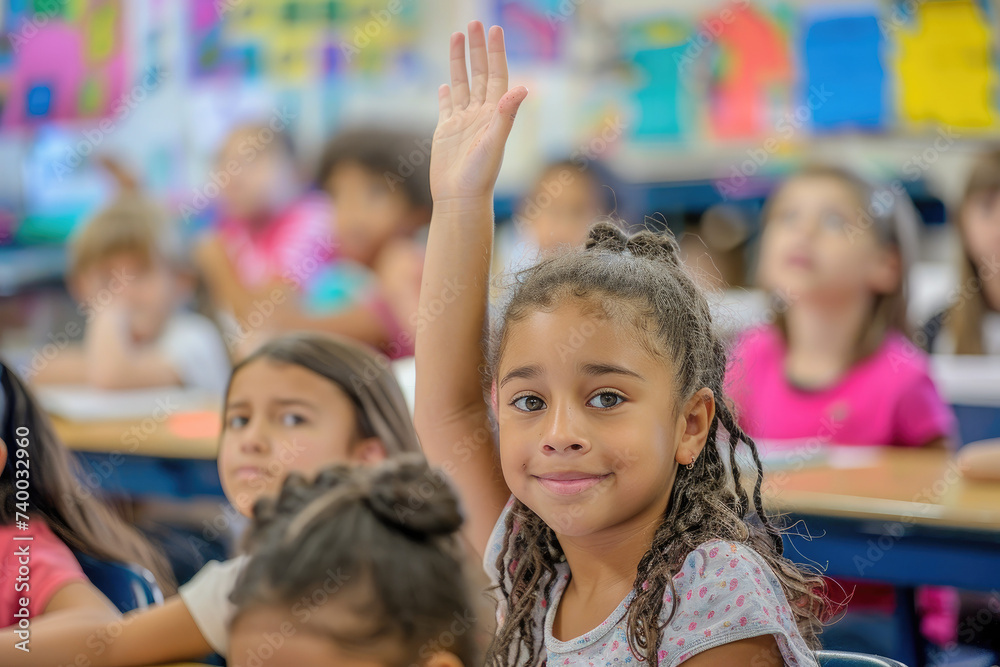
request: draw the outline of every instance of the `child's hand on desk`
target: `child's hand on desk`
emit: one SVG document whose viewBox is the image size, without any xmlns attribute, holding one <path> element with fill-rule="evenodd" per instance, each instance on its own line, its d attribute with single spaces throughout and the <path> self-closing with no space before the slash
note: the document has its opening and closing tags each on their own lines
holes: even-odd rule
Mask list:
<svg viewBox="0 0 1000 667">
<path fill-rule="evenodd" d="M 466 70 L 464 34 L 456 33 L 451 36 L 450 53 L 452 86 L 442 85 L 439 89 L 439 120 L 433 139 L 430 167 L 430 185 L 435 207 L 445 203 L 461 203 L 484 198 L 491 198 L 502 159 L 505 143 L 512 127 L 515 115 L 528 90 L 521 85 L 508 92 L 508 76 L 502 28 L 495 26 L 490 30 L 488 47 L 481 22 L 472 22 L 469 27 L 471 82 Z"/>
</svg>

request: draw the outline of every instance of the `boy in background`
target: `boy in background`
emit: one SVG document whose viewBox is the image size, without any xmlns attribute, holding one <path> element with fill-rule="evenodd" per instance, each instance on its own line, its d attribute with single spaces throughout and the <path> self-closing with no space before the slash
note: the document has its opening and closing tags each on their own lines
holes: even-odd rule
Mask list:
<svg viewBox="0 0 1000 667">
<path fill-rule="evenodd" d="M 80 384 L 102 389 L 124 389 L 174 385 L 208 390 L 222 396 L 229 377 L 229 360 L 219 332 L 208 318 L 180 309 L 191 295 L 194 281 L 186 266 L 180 239 L 158 207 L 136 193 L 126 192 L 90 220 L 71 240 L 67 278 L 69 289 L 85 319 L 83 344 L 67 347 L 40 369 L 34 379 L 37 384 Z"/>
</svg>

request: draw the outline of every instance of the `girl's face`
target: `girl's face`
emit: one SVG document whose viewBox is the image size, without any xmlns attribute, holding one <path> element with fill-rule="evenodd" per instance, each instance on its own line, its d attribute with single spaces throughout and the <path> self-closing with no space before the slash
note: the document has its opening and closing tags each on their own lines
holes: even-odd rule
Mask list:
<svg viewBox="0 0 1000 667">
<path fill-rule="evenodd" d="M 276 213 L 297 194 L 296 172 L 294 162 L 281 147 L 274 145 L 280 139 L 260 131 L 247 130 L 233 135 L 220 153 L 214 168 L 217 174 L 223 175 L 229 180 L 220 190 L 220 201 L 225 214 L 241 220 L 253 222 Z M 265 141 L 269 135 L 271 140 Z"/>
<path fill-rule="evenodd" d="M 821 176 L 795 177 L 782 186 L 773 203 L 763 233 L 760 260 L 759 281 L 764 288 L 777 292 L 789 302 L 799 298 L 842 298 L 849 295 L 887 293 L 896 289 L 900 276 L 898 254 L 881 244 L 871 226 L 875 223 L 861 206 L 851 188 L 836 178 Z"/>
<path fill-rule="evenodd" d="M 358 262 L 370 266 L 383 248 L 394 238 L 405 235 L 415 228 L 419 214 L 400 187 L 391 188 L 385 177 L 356 162 L 344 162 L 336 167 L 329 176 L 324 187 L 334 204 L 336 237 L 345 256 Z"/>
<path fill-rule="evenodd" d="M 689 406 L 678 409 L 673 369 L 638 343 L 638 333 L 630 323 L 596 316 L 580 302 L 567 301 L 550 312 L 536 311 L 511 326 L 497 374 L 497 408 L 501 460 L 504 477 L 514 495 L 544 520 L 560 536 L 587 536 L 615 526 L 657 526 L 666 508 L 678 463 L 688 464 L 704 447 L 708 424 L 699 434 L 689 419 Z"/>
<path fill-rule="evenodd" d="M 601 203 L 599 197 L 599 189 L 593 180 L 569 167 L 547 173 L 540 181 L 527 201 L 522 204 L 522 217 L 525 231 L 544 254 L 566 247 L 582 247 L 586 241 L 590 227 L 601 214 Z"/>
<path fill-rule="evenodd" d="M 973 196 L 967 201 L 961 212 L 962 223 L 960 226 L 965 248 L 978 270 L 983 274 L 983 268 L 995 265 L 995 256 L 1000 254 L 1000 192 L 984 192 Z"/>
<path fill-rule="evenodd" d="M 261 358 L 241 368 L 233 378 L 226 402 L 218 463 L 220 476 L 226 496 L 241 513 L 250 516 L 253 505 L 261 495 L 276 496 L 289 472 L 297 472 L 310 477 L 329 464 L 348 461 L 373 462 L 385 457 L 384 449 L 377 438 L 359 437 L 355 405 L 341 387 L 324 377 L 300 366 Z"/>
</svg>

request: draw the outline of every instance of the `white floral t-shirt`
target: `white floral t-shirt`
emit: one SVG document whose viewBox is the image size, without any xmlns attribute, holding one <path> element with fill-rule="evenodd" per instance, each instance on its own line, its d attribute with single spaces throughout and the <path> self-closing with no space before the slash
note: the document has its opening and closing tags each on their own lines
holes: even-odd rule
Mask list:
<svg viewBox="0 0 1000 667">
<path fill-rule="evenodd" d="M 701 652 L 732 642 L 772 634 L 786 664 L 795 667 L 817 667 L 817 662 L 798 631 L 787 600 L 774 573 L 760 556 L 747 545 L 710 540 L 687 555 L 681 570 L 672 578 L 678 605 L 670 624 L 664 629 L 658 653 L 660 667 L 672 667 Z M 629 647 L 627 636 L 627 611 L 635 595 L 633 590 L 600 626 L 582 636 L 566 641 L 557 640 L 552 633 L 557 607 L 570 578 L 569 566 L 564 562 L 556 564 L 556 579 L 549 599 L 541 599 L 535 613 L 535 643 L 540 666 L 606 667 L 640 663 Z M 512 498 L 495 526 L 484 556 L 484 566 L 493 583 L 499 583 L 496 561 L 504 543 L 505 521 L 513 503 Z M 674 602 L 669 587 L 665 594 L 661 622 L 665 621 Z M 511 665 L 527 667 L 524 650 L 519 658 L 512 655 Z M 499 624 L 507 611 L 498 591 L 499 604 L 497 614 Z"/>
</svg>

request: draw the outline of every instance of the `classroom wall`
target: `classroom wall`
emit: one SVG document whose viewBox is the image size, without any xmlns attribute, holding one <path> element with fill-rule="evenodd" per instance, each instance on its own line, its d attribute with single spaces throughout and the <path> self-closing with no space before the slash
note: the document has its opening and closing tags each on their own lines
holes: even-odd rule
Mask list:
<svg viewBox="0 0 1000 667">
<path fill-rule="evenodd" d="M 517 194 L 533 179 L 544 160 L 569 155 L 584 165 L 594 158 L 606 161 L 627 183 L 709 179 L 722 198 L 756 197 L 771 179 L 808 155 L 852 163 L 877 176 L 920 184 L 947 201 L 956 196 L 970 155 L 1000 138 L 997 83 L 997 0 L 838 2 L 832 0 L 683 2 L 679 0 L 295 0 L 8 0 L 2 18 L 9 49 L 0 55 L 0 226 L 9 242 L 57 239 L 111 193 L 111 186 L 90 161 L 100 151 L 119 156 L 194 229 L 211 179 L 212 151 L 235 120 L 294 116 L 289 129 L 309 165 L 323 140 L 339 127 L 363 121 L 403 124 L 430 133 L 436 116 L 436 86 L 447 77 L 446 36 L 474 17 L 505 24 L 511 55 L 511 77 L 531 90 L 514 132 L 499 185 L 500 194 Z M 28 96 L 40 81 L 51 88 L 50 106 Z"/>
</svg>

